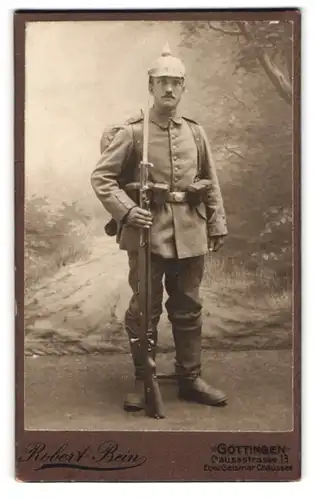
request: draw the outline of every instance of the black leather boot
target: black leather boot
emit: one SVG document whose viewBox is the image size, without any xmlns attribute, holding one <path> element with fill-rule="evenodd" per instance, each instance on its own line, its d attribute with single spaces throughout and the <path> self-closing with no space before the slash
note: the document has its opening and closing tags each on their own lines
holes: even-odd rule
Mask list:
<svg viewBox="0 0 316 500">
<path fill-rule="evenodd" d="M 134 379 L 133 386 L 131 390 L 125 397 L 123 406 L 125 411 L 130 412 L 140 411 L 144 409 L 145 405 L 145 394 L 143 378 L 144 374 L 143 366 L 142 355 L 139 344 L 135 335 L 127 326 L 126 328 L 127 332 L 129 336 L 131 352 L 135 371 L 134 375 Z M 155 360 L 156 354 L 156 349 L 157 333 L 158 332 L 154 331 L 152 339 L 155 343 L 152 348 L 152 355 Z"/>
<path fill-rule="evenodd" d="M 183 400 L 192 401 L 201 404 L 211 406 L 223 406 L 227 404 L 227 397 L 222 391 L 215 388 L 207 384 L 201 377 L 198 377 L 194 379 L 180 379 L 179 384 L 179 398 Z"/>
<path fill-rule="evenodd" d="M 183 400 L 192 401 L 201 404 L 211 406 L 223 406 L 227 404 L 227 397 L 223 392 L 207 384 L 201 377 L 201 327 L 199 326 L 194 329 L 187 330 L 174 328 L 173 332 L 176 348 L 176 372 L 178 376 L 179 398 Z"/>
<path fill-rule="evenodd" d="M 124 403 L 124 410 L 128 412 L 133 412 L 142 410 L 145 406 L 144 388 L 144 384 L 142 379 L 138 379 L 136 378 L 134 382 L 134 386 L 132 391 L 125 396 Z"/>
</svg>

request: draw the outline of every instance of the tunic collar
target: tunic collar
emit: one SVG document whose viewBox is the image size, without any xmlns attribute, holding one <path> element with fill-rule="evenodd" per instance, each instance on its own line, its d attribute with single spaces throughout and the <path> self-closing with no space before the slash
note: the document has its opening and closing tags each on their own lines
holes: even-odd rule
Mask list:
<svg viewBox="0 0 316 500">
<path fill-rule="evenodd" d="M 182 123 L 182 118 L 180 114 L 176 110 L 176 114 L 172 117 L 170 117 L 170 118 L 165 115 L 158 113 L 156 109 L 152 106 L 149 113 L 149 117 L 150 121 L 156 124 L 162 128 L 168 128 L 169 123 L 170 121 L 176 124 L 177 125 L 181 125 Z"/>
</svg>

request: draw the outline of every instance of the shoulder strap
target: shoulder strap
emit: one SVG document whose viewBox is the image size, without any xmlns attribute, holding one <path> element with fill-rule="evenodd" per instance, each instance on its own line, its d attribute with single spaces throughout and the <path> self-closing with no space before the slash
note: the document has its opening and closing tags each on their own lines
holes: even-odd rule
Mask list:
<svg viewBox="0 0 316 500">
<path fill-rule="evenodd" d="M 199 123 L 195 120 L 191 118 L 186 116 L 182 116 L 182 118 L 186 120 L 187 122 L 197 125 L 199 125 Z"/>
<path fill-rule="evenodd" d="M 143 116 L 144 115 L 140 114 L 130 118 L 125 122 L 128 124 L 133 124 L 138 123 L 143 121 Z"/>
</svg>

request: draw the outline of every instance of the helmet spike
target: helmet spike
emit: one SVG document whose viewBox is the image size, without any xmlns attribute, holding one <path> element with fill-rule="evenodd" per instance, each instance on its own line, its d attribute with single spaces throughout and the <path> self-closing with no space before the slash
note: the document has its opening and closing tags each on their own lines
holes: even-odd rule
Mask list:
<svg viewBox="0 0 316 500">
<path fill-rule="evenodd" d="M 164 57 L 172 55 L 171 54 L 171 50 L 169 45 L 167 41 L 166 42 L 162 50 L 161 56 L 162 55 Z"/>
</svg>

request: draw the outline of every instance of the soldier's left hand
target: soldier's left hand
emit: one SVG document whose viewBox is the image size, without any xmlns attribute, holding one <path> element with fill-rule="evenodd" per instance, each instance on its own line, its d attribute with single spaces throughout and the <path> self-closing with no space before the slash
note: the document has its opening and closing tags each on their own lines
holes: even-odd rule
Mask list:
<svg viewBox="0 0 316 500">
<path fill-rule="evenodd" d="M 222 236 L 213 236 L 209 238 L 209 244 L 208 242 L 209 251 L 212 252 L 216 252 L 223 246 L 224 242 L 224 237 Z"/>
</svg>

